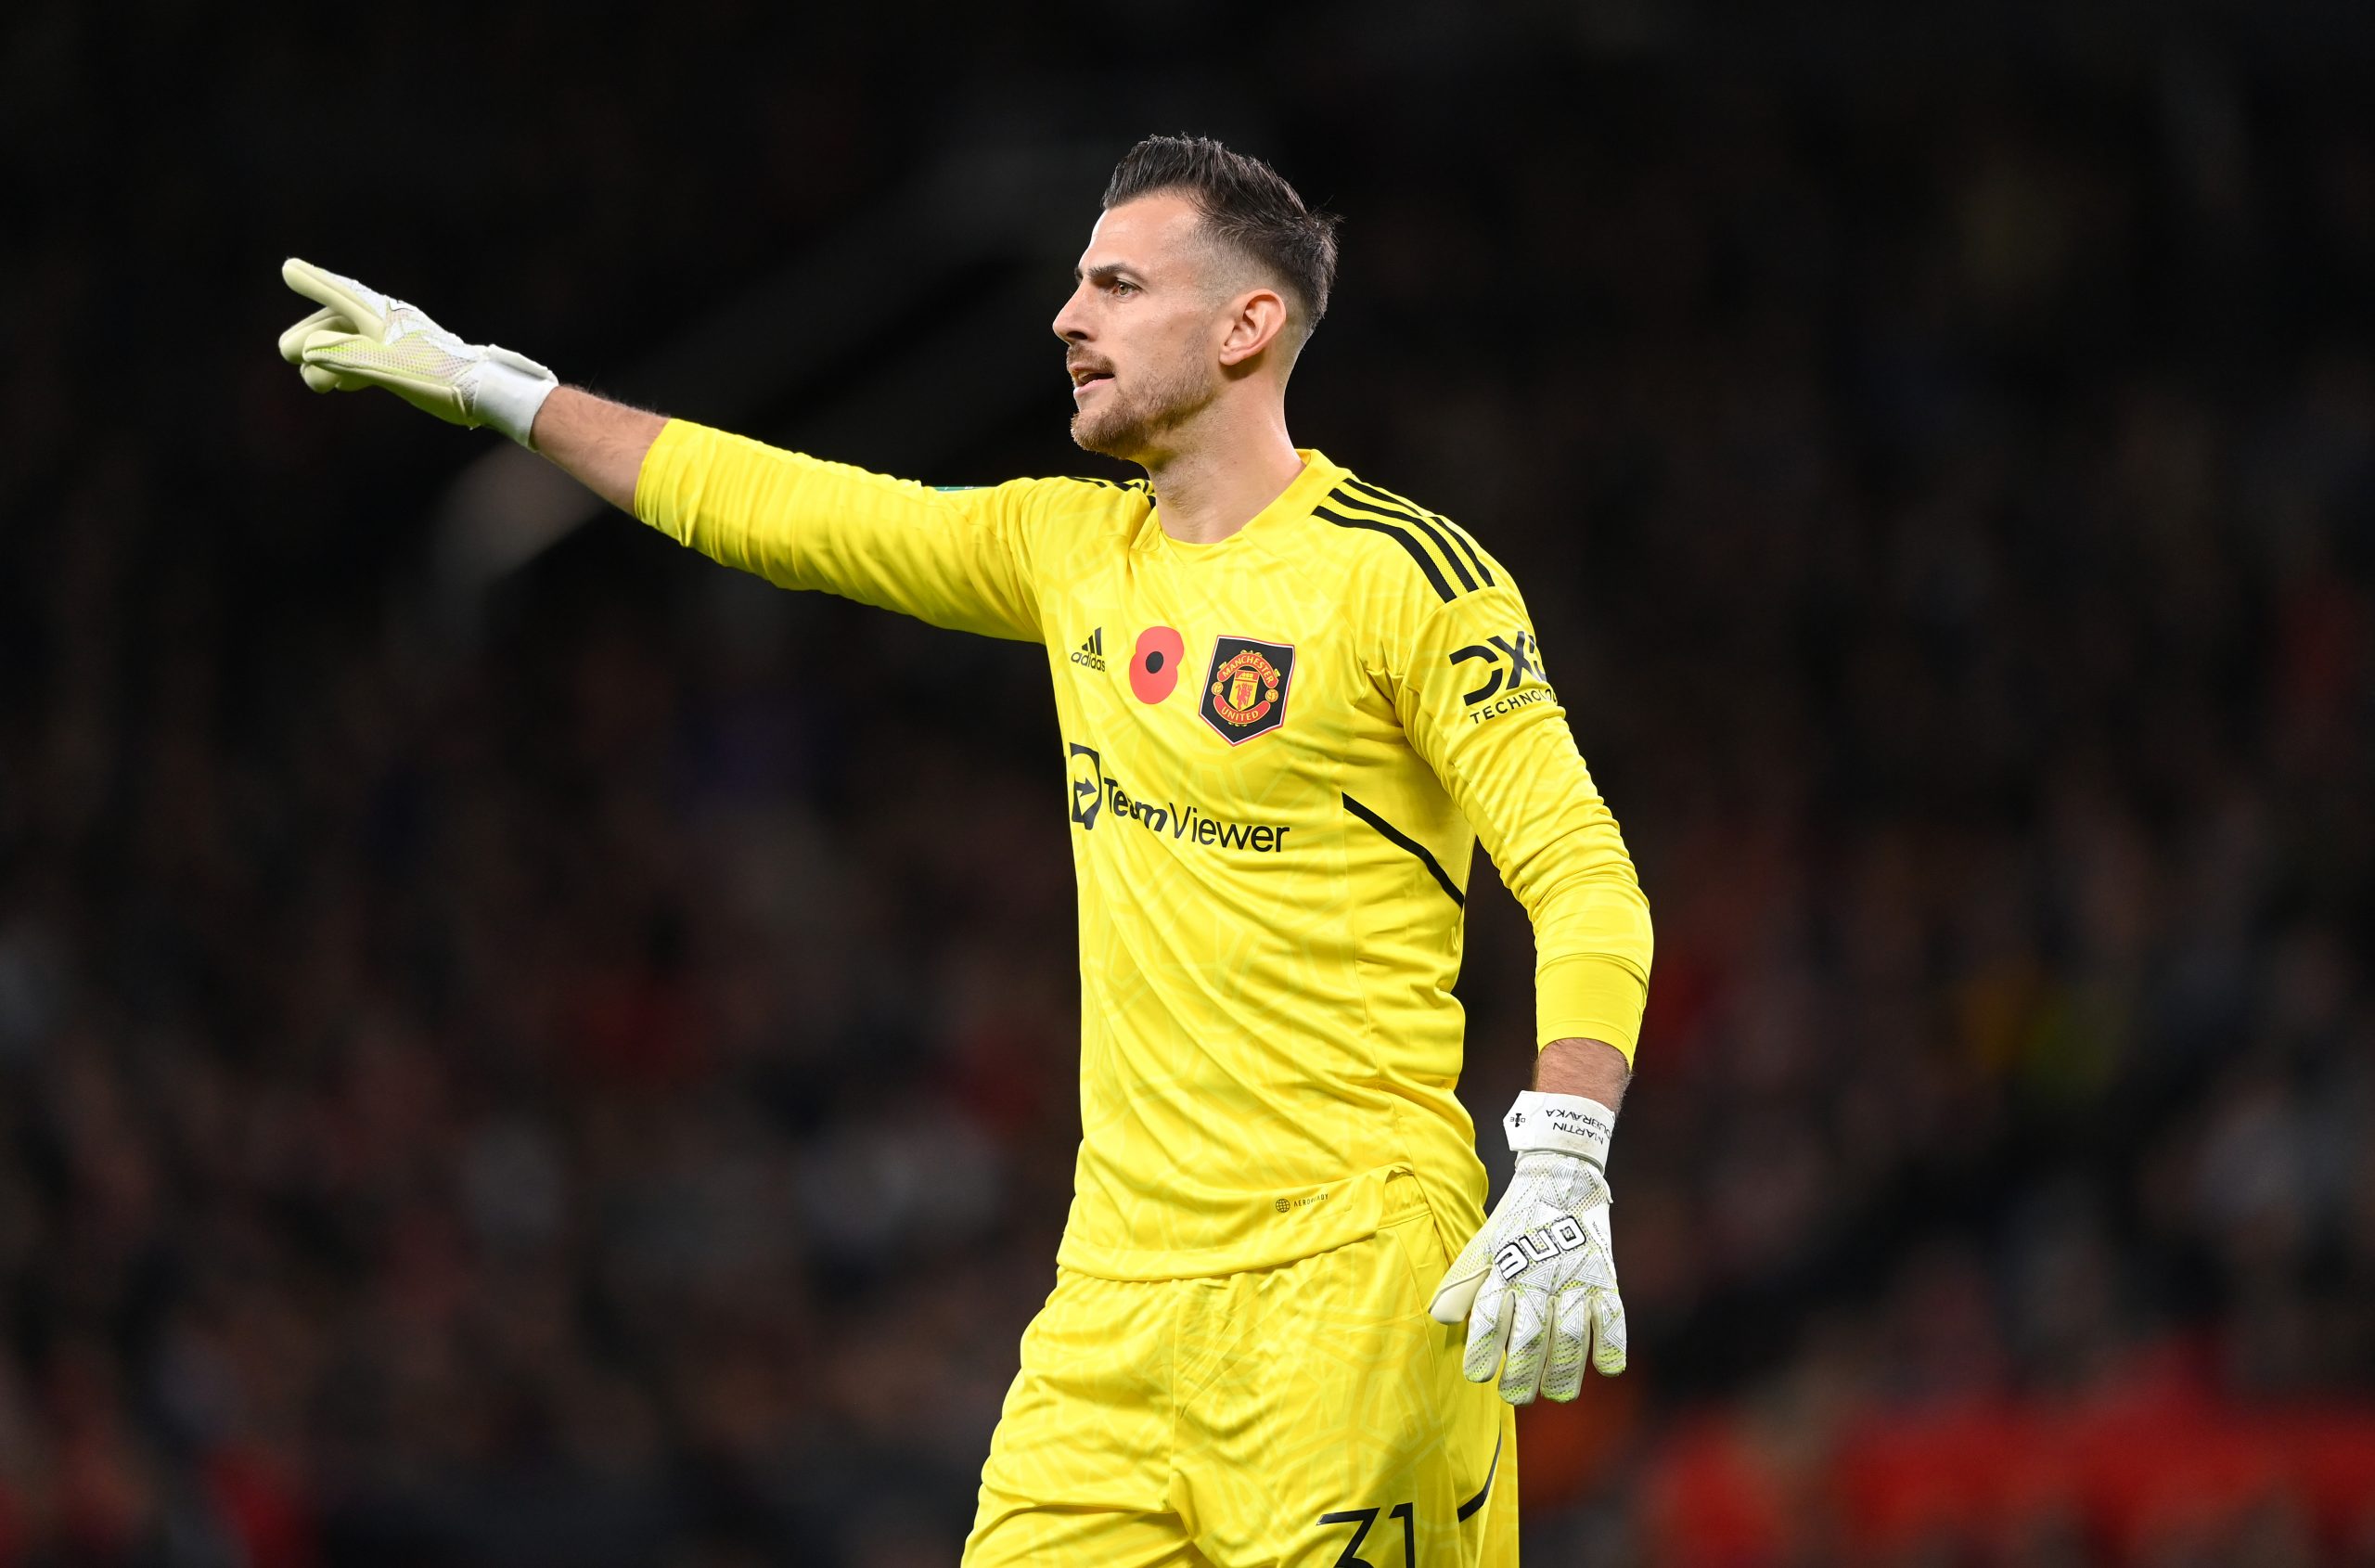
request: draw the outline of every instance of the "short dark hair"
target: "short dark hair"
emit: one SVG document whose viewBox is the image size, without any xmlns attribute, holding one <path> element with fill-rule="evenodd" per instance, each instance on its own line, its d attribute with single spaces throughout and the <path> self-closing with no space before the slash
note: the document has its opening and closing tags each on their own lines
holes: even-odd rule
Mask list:
<svg viewBox="0 0 2375 1568">
<path fill-rule="evenodd" d="M 1325 314 L 1337 265 L 1337 215 L 1309 209 L 1292 186 L 1267 163 L 1203 136 L 1153 135 L 1136 144 L 1117 164 L 1102 199 L 1104 210 L 1155 192 L 1180 191 L 1193 199 L 1214 238 L 1253 260 L 1283 284 L 1303 315 L 1305 336 Z"/>
</svg>

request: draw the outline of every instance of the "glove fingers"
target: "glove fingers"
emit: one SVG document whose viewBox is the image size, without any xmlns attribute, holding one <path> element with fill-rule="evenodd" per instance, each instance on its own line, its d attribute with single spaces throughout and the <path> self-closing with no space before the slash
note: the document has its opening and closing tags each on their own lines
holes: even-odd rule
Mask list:
<svg viewBox="0 0 2375 1568">
<path fill-rule="evenodd" d="M 368 364 L 340 351 L 368 350 L 373 346 L 369 339 L 325 326 L 315 328 L 300 341 L 298 363 L 306 386 L 316 392 L 362 390 L 381 383 L 363 372 Z M 326 312 L 322 314 L 335 317 L 335 313 Z"/>
<path fill-rule="evenodd" d="M 1623 1304 L 1616 1291 L 1611 1288 L 1589 1292 L 1594 1340 L 1593 1365 L 1601 1375 L 1612 1377 L 1621 1374 L 1627 1366 L 1626 1325 Z"/>
<path fill-rule="evenodd" d="M 1506 1334 L 1506 1356 L 1499 1388 L 1502 1398 L 1512 1404 L 1531 1403 L 1542 1383 L 1550 1332 L 1550 1299 L 1541 1289 L 1521 1289 L 1508 1292 L 1513 1301 L 1513 1317 Z"/>
<path fill-rule="evenodd" d="M 1512 1293 L 1497 1276 L 1488 1276 L 1469 1316 L 1469 1332 L 1462 1370 L 1469 1382 L 1488 1382 L 1499 1369 L 1514 1304 Z"/>
<path fill-rule="evenodd" d="M 1553 1312 L 1547 1357 L 1542 1382 L 1542 1394 L 1548 1399 L 1563 1402 L 1574 1399 L 1580 1391 L 1592 1338 L 1589 1292 L 1572 1286 L 1560 1293 Z"/>
<path fill-rule="evenodd" d="M 454 385 L 379 355 L 351 357 L 323 353 L 315 347 L 309 347 L 302 372 L 308 386 L 317 392 L 382 389 L 443 421 L 469 428 L 481 423 L 465 405 L 461 393 Z M 360 341 L 348 336 L 340 341 Z"/>
<path fill-rule="evenodd" d="M 324 307 L 292 326 L 280 335 L 277 345 L 279 355 L 292 366 L 301 363 L 305 341 L 315 332 L 327 329 L 352 331 L 353 327 L 340 312 L 330 307 Z"/>
<path fill-rule="evenodd" d="M 385 334 L 391 303 L 387 297 L 353 279 L 324 270 L 294 257 L 284 262 L 283 281 L 294 291 L 349 318 L 361 332 L 375 339 Z"/>
</svg>

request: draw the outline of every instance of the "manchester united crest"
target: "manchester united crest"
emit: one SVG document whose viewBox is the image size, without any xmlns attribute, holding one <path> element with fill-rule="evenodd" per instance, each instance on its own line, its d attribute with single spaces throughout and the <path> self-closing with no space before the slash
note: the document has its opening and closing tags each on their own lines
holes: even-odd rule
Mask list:
<svg viewBox="0 0 2375 1568">
<path fill-rule="evenodd" d="M 1277 727 L 1283 722 L 1294 658 L 1294 647 L 1225 635 L 1217 639 L 1205 680 L 1200 711 L 1206 723 L 1234 746 Z"/>
</svg>

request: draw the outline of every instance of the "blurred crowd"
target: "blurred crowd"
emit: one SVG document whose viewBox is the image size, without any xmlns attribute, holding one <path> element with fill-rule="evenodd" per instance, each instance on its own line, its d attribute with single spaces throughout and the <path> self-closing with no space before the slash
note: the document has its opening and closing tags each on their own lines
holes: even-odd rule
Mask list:
<svg viewBox="0 0 2375 1568">
<path fill-rule="evenodd" d="M 593 379 L 880 198 L 931 148 L 981 126 L 1056 131 L 1063 80 L 984 22 L 925 42 L 696 6 L 731 57 L 655 16 L 584 37 L 551 5 L 489 15 L 454 74 L 425 87 L 346 18 L 301 37 L 156 5 L 128 38 L 80 7 L 41 4 L 0 25 L 14 233 L 0 258 L 0 1566 L 903 1568 L 952 1561 L 1021 1326 L 1050 1284 L 1072 1167 L 1076 1002 L 1062 775 L 1038 650 L 979 643 L 738 579 L 611 517 L 502 587 L 463 640 L 420 603 L 425 517 L 480 443 L 380 398 L 313 400 L 272 355 L 280 255 L 306 251 Z M 1462 521 L 1519 572 L 1585 751 L 1625 828 L 1659 921 L 1652 1003 L 1612 1172 L 1633 1370 L 1522 1423 L 1529 1561 L 1673 1565 L 2375 1563 L 2375 118 L 2349 61 L 2160 43 L 2093 55 L 1762 71 L 1565 32 L 1440 47 L 1420 8 L 1319 67 L 1320 27 L 1219 120 L 1348 219 L 1340 300 L 1297 377 L 1297 437 Z M 1487 1130 L 1528 1069 L 1531 959 L 1521 912 L 1497 893 L 1471 905 L 1468 1102 Z M 1075 470 L 1051 339 L 1046 406 L 932 482 Z M 269 87 L 338 75 L 338 124 L 276 119 Z M 321 160 L 387 187 L 327 216 Z M 1178 117 L 1203 100 L 1185 67 L 1148 101 Z M 1143 127 L 1109 99 L 1092 127 L 1119 147 Z M 157 112 L 114 115 L 97 77 Z"/>
</svg>

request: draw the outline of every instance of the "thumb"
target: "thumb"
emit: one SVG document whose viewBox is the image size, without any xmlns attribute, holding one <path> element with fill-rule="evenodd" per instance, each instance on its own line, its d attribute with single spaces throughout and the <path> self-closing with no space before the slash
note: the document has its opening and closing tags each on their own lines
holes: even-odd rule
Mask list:
<svg viewBox="0 0 2375 1568">
<path fill-rule="evenodd" d="M 1447 1325 L 1456 1325 L 1466 1321 L 1480 1289 L 1489 1270 L 1489 1263 L 1481 1255 L 1463 1253 L 1446 1271 L 1436 1287 L 1429 1307 L 1430 1316 L 1437 1322 Z"/>
</svg>

